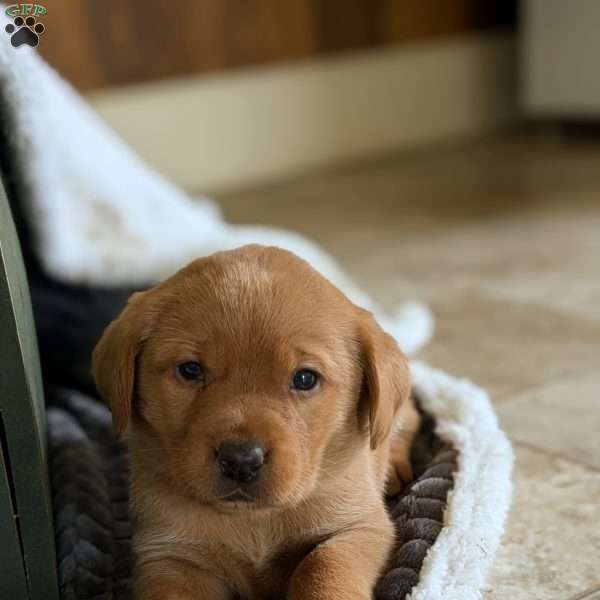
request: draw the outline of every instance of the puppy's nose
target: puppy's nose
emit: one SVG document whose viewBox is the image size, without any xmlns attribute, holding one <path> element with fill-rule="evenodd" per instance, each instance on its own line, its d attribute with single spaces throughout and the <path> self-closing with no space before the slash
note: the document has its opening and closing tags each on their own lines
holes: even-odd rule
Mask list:
<svg viewBox="0 0 600 600">
<path fill-rule="evenodd" d="M 217 450 L 216 460 L 224 477 L 240 483 L 249 483 L 257 479 L 260 471 L 265 461 L 265 451 L 264 447 L 256 442 L 250 441 L 244 442 L 222 442 Z"/>
</svg>

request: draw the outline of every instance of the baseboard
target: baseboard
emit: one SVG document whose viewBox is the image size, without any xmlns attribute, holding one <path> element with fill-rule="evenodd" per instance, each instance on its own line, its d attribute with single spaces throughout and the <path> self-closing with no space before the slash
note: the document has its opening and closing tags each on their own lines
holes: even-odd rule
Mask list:
<svg viewBox="0 0 600 600">
<path fill-rule="evenodd" d="M 89 98 L 102 117 L 153 166 L 187 190 L 212 191 L 255 184 L 315 167 L 334 164 L 395 149 L 408 148 L 484 133 L 511 123 L 516 118 L 514 36 L 504 33 L 490 33 L 335 58 L 307 63 L 246 70 L 221 75 L 169 81 L 97 93 Z"/>
</svg>

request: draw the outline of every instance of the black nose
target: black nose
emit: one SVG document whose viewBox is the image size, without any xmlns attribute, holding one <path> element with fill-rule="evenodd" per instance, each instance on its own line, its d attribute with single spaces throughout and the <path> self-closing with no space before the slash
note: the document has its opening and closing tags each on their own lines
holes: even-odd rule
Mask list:
<svg viewBox="0 0 600 600">
<path fill-rule="evenodd" d="M 246 442 L 222 442 L 217 450 L 216 460 L 224 477 L 240 483 L 249 483 L 257 479 L 265 460 L 265 451 L 264 447 L 256 442 L 250 441 Z"/>
</svg>

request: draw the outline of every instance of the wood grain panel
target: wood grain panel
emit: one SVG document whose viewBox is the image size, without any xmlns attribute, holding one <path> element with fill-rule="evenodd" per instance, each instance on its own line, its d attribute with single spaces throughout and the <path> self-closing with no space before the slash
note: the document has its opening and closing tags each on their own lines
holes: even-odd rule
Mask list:
<svg viewBox="0 0 600 600">
<path fill-rule="evenodd" d="M 382 42 L 378 22 L 378 18 L 381 11 L 381 0 L 328 0 L 324 2 L 314 2 L 315 12 L 315 25 L 318 32 L 319 50 L 323 52 L 330 52 L 375 46 Z"/>
<path fill-rule="evenodd" d="M 46 27 L 45 32 L 41 39 L 39 47 L 40 53 L 69 80 L 81 89 L 102 87 L 110 83 L 106 77 L 94 39 L 95 23 L 88 18 L 88 14 L 84 9 L 86 4 L 77 0 L 61 0 L 61 8 L 60 12 L 55 9 L 55 5 L 48 7 L 48 11 L 42 20 Z"/>
<path fill-rule="evenodd" d="M 381 0 L 379 13 L 380 37 L 387 43 L 394 43 L 479 30 L 499 26 L 506 26 L 514 24 L 516 16 L 514 2 L 467 0 L 454 0 L 447 2 L 436 0 Z"/>
<path fill-rule="evenodd" d="M 48 6 L 48 12 L 43 20 L 47 28 L 40 46 L 41 54 L 80 89 L 90 89 L 214 71 L 254 64 L 275 63 L 343 51 L 405 43 L 409 41 L 466 32 L 490 27 L 515 25 L 515 0 L 449 0 L 442 2 L 438 0 L 288 0 L 281 2 L 270 0 L 131 0 L 125 2 L 99 2 L 95 0 L 62 0 Z"/>
</svg>

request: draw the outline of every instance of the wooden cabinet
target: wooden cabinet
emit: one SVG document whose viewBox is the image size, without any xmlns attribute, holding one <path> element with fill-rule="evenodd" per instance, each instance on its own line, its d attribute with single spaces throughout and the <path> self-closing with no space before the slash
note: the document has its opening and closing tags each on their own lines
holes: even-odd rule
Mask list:
<svg viewBox="0 0 600 600">
<path fill-rule="evenodd" d="M 446 0 L 313 0 L 172 0 L 128 0 L 124 2 L 100 2 L 96 0 L 62 0 L 47 5 L 48 11 L 43 20 L 46 27 L 40 46 L 41 54 L 79 88 L 85 90 L 247 66 L 310 58 L 338 52 L 379 47 L 500 26 L 511 26 L 515 20 L 515 0 Z"/>
</svg>

